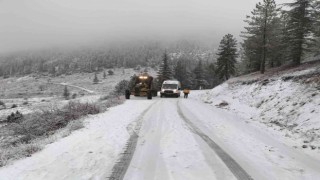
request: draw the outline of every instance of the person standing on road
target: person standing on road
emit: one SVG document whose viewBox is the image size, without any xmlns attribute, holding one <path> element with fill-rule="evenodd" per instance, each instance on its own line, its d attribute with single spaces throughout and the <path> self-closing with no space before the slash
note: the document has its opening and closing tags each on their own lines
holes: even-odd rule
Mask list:
<svg viewBox="0 0 320 180">
<path fill-rule="evenodd" d="M 183 91 L 184 95 L 184 98 L 188 98 L 188 95 L 190 92 L 189 88 L 185 88 Z"/>
</svg>

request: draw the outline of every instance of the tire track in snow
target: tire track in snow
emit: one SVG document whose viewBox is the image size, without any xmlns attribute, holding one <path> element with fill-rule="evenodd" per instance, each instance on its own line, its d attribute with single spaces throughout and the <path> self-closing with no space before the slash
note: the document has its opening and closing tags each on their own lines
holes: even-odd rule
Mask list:
<svg viewBox="0 0 320 180">
<path fill-rule="evenodd" d="M 146 114 L 157 102 L 156 102 L 152 104 L 145 110 L 142 113 L 134 122 L 129 124 L 127 127 L 128 133 L 130 134 L 130 138 L 128 140 L 123 153 L 122 153 L 120 158 L 118 162 L 116 163 L 112 169 L 112 172 L 109 178 L 111 180 L 121 180 L 124 178 L 131 161 L 135 151 L 139 137 L 139 135 L 138 135 L 142 125 L 143 119 Z"/>
<path fill-rule="evenodd" d="M 253 179 L 240 165 L 219 146 L 210 138 L 197 127 L 193 124 L 191 120 L 189 119 L 183 114 L 181 109 L 179 105 L 179 101 L 178 100 L 177 105 L 178 113 L 180 116 L 186 123 L 189 127 L 191 131 L 201 137 L 208 145 L 221 159 L 233 174 L 237 179 L 242 180 L 251 180 Z"/>
</svg>

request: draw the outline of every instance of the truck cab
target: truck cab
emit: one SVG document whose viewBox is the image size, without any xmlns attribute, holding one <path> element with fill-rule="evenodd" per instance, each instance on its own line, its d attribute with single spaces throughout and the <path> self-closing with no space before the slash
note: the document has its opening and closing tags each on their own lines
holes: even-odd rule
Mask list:
<svg viewBox="0 0 320 180">
<path fill-rule="evenodd" d="M 161 97 L 172 96 L 176 97 L 180 97 L 181 91 L 181 83 L 179 81 L 175 80 L 168 80 L 164 81 L 161 87 L 160 96 Z"/>
</svg>

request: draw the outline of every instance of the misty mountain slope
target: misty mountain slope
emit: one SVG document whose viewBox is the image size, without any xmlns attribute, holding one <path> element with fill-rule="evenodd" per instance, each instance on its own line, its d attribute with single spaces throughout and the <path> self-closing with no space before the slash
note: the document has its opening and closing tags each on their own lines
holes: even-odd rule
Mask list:
<svg viewBox="0 0 320 180">
<path fill-rule="evenodd" d="M 76 73 L 71 75 L 49 76 L 44 76 L 36 74 L 33 74 L 20 77 L 12 77 L 5 79 L 0 79 L 0 98 L 5 99 L 9 98 L 40 97 L 57 96 L 61 96 L 65 85 L 69 85 L 69 90 L 75 93 L 84 95 L 91 94 L 90 92 L 94 92 L 95 94 L 99 94 L 106 93 L 114 87 L 116 83 L 123 79 L 128 79 L 134 74 L 139 72 L 129 69 L 117 68 L 112 70 L 114 74 L 109 76 L 106 69 L 106 78 L 103 77 L 103 72 L 97 73 L 97 77 L 100 83 L 94 84 L 93 81 L 95 73 Z M 148 69 L 151 71 L 153 69 Z"/>
<path fill-rule="evenodd" d="M 320 63 L 314 63 L 310 65 L 303 65 L 302 67 L 292 68 L 282 71 L 266 73 L 265 75 L 253 74 L 231 79 L 225 83 L 202 95 L 200 97 L 203 102 L 219 107 L 237 114 L 245 119 L 247 123 L 254 123 L 259 125 L 263 124 L 273 130 L 271 133 L 279 134 L 279 138 L 285 141 L 295 148 L 302 149 L 306 152 L 311 153 L 320 153 L 320 123 L 319 119 L 320 115 Z"/>
<path fill-rule="evenodd" d="M 66 48 L 63 47 L 57 48 L 29 51 L 16 52 L 5 54 L 0 54 L 0 76 L 7 78 L 14 76 L 23 76 L 35 74 L 40 76 L 42 75 L 61 76 L 82 73 L 89 73 L 100 72 L 106 69 L 111 69 L 123 67 L 125 68 L 148 67 L 157 67 L 166 48 L 171 55 L 173 61 L 182 57 L 193 67 L 196 63 L 193 59 L 202 58 L 212 61 L 215 56 L 215 47 L 197 41 L 185 40 L 182 39 L 171 42 L 151 41 L 115 42 L 109 45 L 105 44 L 86 45 L 82 47 L 74 47 L 74 49 Z"/>
<path fill-rule="evenodd" d="M 111 69 L 113 70 L 114 74 L 109 76 L 106 69 L 106 78 L 103 77 L 103 72 L 97 73 L 97 76 L 99 81 L 96 85 L 93 81 L 95 73 L 76 73 L 71 75 L 51 76 L 41 76 L 34 74 L 21 77 L 12 77 L 4 79 L 0 78 L 0 100 L 4 102 L 7 108 L 0 106 L 0 121 L 5 120 L 7 116 L 14 112 L 18 111 L 27 114 L 46 107 L 58 106 L 59 107 L 69 103 L 63 96 L 64 88 L 66 85 L 70 93 L 70 97 L 75 94 L 75 100 L 78 100 L 82 102 L 90 102 L 97 101 L 102 96 L 108 95 L 109 93 L 113 91 L 117 83 L 124 79 L 129 80 L 132 75 L 139 74 L 140 71 L 129 68 L 128 69 L 120 68 Z M 157 73 L 151 68 L 147 68 L 150 74 L 154 75 Z M 16 107 L 15 108 L 11 108 L 15 103 Z"/>
</svg>

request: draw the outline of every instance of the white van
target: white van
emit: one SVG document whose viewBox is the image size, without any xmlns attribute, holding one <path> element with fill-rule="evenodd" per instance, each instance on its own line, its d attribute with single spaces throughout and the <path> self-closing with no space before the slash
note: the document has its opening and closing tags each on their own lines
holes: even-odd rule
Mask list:
<svg viewBox="0 0 320 180">
<path fill-rule="evenodd" d="M 181 89 L 181 83 L 179 81 L 175 80 L 167 80 L 163 82 L 160 93 L 160 97 L 171 96 L 180 97 Z"/>
</svg>

